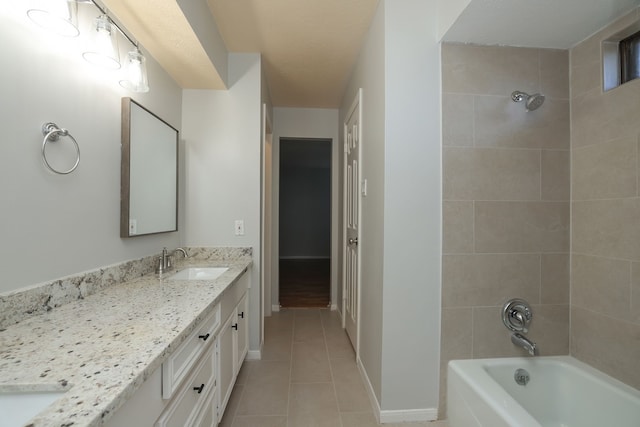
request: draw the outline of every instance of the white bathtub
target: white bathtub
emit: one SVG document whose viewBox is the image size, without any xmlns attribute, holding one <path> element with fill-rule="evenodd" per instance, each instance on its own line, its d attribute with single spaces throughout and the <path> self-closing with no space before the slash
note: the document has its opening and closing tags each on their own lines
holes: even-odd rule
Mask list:
<svg viewBox="0 0 640 427">
<path fill-rule="evenodd" d="M 548 357 L 483 359 L 451 361 L 448 366 L 447 399 L 449 427 L 640 427 L 640 392 L 569 356 Z M 530 381 L 524 386 L 516 384 L 513 373 L 520 368 L 525 369 L 529 374 Z"/>
</svg>

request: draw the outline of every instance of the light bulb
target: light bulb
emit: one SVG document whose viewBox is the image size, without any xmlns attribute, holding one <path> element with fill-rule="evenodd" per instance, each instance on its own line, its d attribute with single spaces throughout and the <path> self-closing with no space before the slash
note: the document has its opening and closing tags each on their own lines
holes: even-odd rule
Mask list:
<svg viewBox="0 0 640 427">
<path fill-rule="evenodd" d="M 77 4 L 75 0 L 41 0 L 33 7 L 27 11 L 28 17 L 39 26 L 47 30 L 66 37 L 75 37 L 79 35 L 79 31 L 77 21 Z"/>
<path fill-rule="evenodd" d="M 126 89 L 131 91 L 140 93 L 149 91 L 146 67 L 146 59 L 137 47 L 136 49 L 128 53 L 128 59 L 125 72 L 125 79 L 120 81 L 120 85 Z"/>
<path fill-rule="evenodd" d="M 120 68 L 120 63 L 118 51 L 117 39 L 114 27 L 107 15 L 101 15 L 95 19 L 94 24 L 95 32 L 93 38 L 91 49 L 83 53 L 83 57 L 89 62 L 100 67 L 111 69 L 116 69 Z"/>
</svg>

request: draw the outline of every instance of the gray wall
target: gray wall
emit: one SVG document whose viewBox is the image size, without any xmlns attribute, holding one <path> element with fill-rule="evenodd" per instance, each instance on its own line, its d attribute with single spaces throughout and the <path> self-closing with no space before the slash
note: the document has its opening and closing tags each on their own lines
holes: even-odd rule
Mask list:
<svg viewBox="0 0 640 427">
<path fill-rule="evenodd" d="M 183 133 L 186 155 L 186 225 L 184 233 L 185 244 L 193 246 L 253 247 L 252 287 L 250 291 L 250 351 L 258 350 L 260 345 L 262 306 L 260 291 L 260 256 L 261 128 L 262 119 L 261 84 L 261 62 L 259 54 L 229 54 L 229 90 L 185 90 L 183 97 Z M 245 236 L 235 236 L 234 220 L 244 220 Z"/>
<path fill-rule="evenodd" d="M 97 69 L 82 59 L 83 38 L 69 39 L 48 34 L 33 25 L 20 10 L 19 2 L 5 2 L 0 8 L 0 46 L 6 60 L 0 70 L 0 114 L 3 132 L 0 148 L 0 194 L 2 198 L 0 213 L 0 264 L 2 272 L 0 293 L 37 283 L 127 260 L 159 253 L 164 245 L 170 248 L 179 246 L 181 232 L 126 239 L 119 238 L 120 180 L 121 96 L 131 96 L 176 128 L 181 129 L 181 90 L 148 54 L 147 61 L 151 91 L 146 94 L 132 94 L 119 87 L 118 75 Z M 48 120 L 70 130 L 81 148 L 81 161 L 76 171 L 66 176 L 56 175 L 48 171 L 42 163 L 40 152 L 43 136 L 39 128 Z M 122 40 L 120 45 L 123 52 L 130 47 Z"/>
<path fill-rule="evenodd" d="M 363 87 L 362 173 L 368 184 L 368 194 L 362 200 L 361 255 L 361 334 L 360 359 L 382 412 L 382 418 L 388 421 L 418 414 L 425 419 L 436 417 L 438 397 L 440 322 L 441 206 L 440 88 L 440 54 L 437 36 L 436 3 L 413 0 L 381 1 L 342 103 L 341 124 L 359 87 Z"/>
</svg>

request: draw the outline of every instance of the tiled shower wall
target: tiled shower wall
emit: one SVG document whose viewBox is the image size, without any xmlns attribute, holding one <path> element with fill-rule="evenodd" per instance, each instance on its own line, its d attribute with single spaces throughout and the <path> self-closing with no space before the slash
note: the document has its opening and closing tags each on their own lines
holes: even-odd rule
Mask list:
<svg viewBox="0 0 640 427">
<path fill-rule="evenodd" d="M 501 321 L 501 308 L 506 300 L 516 297 L 523 298 L 533 305 L 534 318 L 528 336 L 537 343 L 542 355 L 569 354 L 569 163 L 570 159 L 569 60 L 568 51 L 522 48 L 443 44 L 442 49 L 443 117 L 443 266 L 440 418 L 445 416 L 446 364 L 451 359 L 495 357 L 527 354 L 510 342 L 509 333 Z M 546 101 L 537 111 L 527 112 L 523 103 L 514 103 L 509 96 L 514 90 L 545 93 Z"/>
<path fill-rule="evenodd" d="M 600 46 L 602 41 L 639 20 L 640 16 L 637 10 L 571 49 L 571 91 L 572 219 L 571 328 L 571 355 L 635 387 L 640 388 L 640 196 L 638 183 L 640 119 L 640 80 L 633 81 L 607 92 L 602 92 Z"/>
</svg>

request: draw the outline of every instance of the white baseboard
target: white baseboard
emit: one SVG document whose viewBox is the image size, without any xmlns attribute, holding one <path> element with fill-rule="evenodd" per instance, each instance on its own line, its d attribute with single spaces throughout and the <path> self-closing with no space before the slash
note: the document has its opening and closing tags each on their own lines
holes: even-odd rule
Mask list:
<svg viewBox="0 0 640 427">
<path fill-rule="evenodd" d="M 250 350 L 247 352 L 246 359 L 247 360 L 261 360 L 261 351 L 259 350 Z"/>
<path fill-rule="evenodd" d="M 331 304 L 331 306 L 330 310 L 333 311 L 337 311 L 338 307 L 337 308 L 337 304 Z"/>
<path fill-rule="evenodd" d="M 379 420 L 380 424 L 389 423 L 417 422 L 419 421 L 433 421 L 437 420 L 437 408 L 428 408 L 424 409 L 398 410 L 388 410 L 380 411 Z"/>
<path fill-rule="evenodd" d="M 371 404 L 373 408 L 373 412 L 375 416 L 378 423 L 380 423 L 380 407 L 372 385 L 359 357 L 356 359 L 357 366 L 364 384 L 366 390 Z"/>
<path fill-rule="evenodd" d="M 381 410 L 380 406 L 374 391 L 373 387 L 363 366 L 359 357 L 356 362 L 366 390 L 373 408 L 374 414 L 378 423 L 382 424 L 387 423 L 397 423 L 421 421 L 436 421 L 438 413 L 437 408 L 416 409 L 402 410 Z"/>
<path fill-rule="evenodd" d="M 279 312 L 280 310 L 280 306 L 279 304 L 275 304 L 273 305 L 272 306 L 272 312 Z"/>
</svg>

